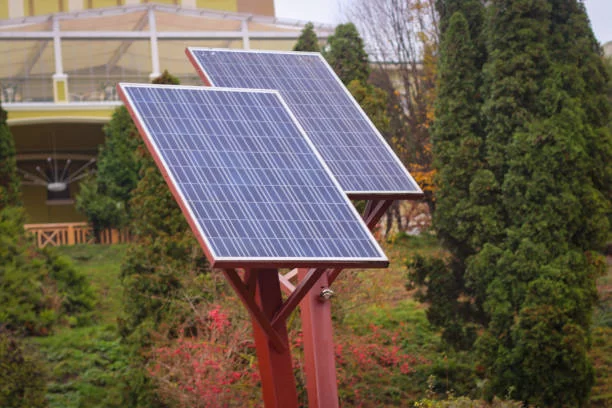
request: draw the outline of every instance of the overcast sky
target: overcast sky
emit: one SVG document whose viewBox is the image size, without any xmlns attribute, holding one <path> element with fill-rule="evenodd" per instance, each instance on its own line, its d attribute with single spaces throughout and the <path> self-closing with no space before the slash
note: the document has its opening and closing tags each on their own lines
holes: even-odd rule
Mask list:
<svg viewBox="0 0 612 408">
<path fill-rule="evenodd" d="M 331 23 L 335 24 L 342 21 L 344 13 L 341 11 L 350 6 L 351 0 L 275 0 L 276 16 L 323 23 Z M 596 36 L 602 44 L 612 40 L 612 0 L 585 0 L 587 11 L 591 20 L 592 26 Z"/>
</svg>

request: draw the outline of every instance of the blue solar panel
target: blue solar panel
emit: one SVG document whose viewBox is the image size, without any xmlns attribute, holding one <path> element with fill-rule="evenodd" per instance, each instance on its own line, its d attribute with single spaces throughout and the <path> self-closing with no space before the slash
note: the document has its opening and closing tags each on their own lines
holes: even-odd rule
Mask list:
<svg viewBox="0 0 612 408">
<path fill-rule="evenodd" d="M 139 127 L 144 139 L 174 192 L 196 234 L 206 249 L 213 266 L 244 266 L 248 263 L 261 262 L 270 267 L 295 266 L 338 265 L 386 266 L 386 257 L 288 110 L 278 93 L 273 91 L 229 90 L 214 88 L 120 84 L 122 97 Z"/>
<path fill-rule="evenodd" d="M 421 196 L 422 191 L 381 135 L 320 54 L 312 53 L 253 51 L 188 48 L 187 53 L 205 81 L 212 86 L 278 90 L 306 132 L 345 192 L 353 197 L 370 198 L 385 196 Z"/>
</svg>

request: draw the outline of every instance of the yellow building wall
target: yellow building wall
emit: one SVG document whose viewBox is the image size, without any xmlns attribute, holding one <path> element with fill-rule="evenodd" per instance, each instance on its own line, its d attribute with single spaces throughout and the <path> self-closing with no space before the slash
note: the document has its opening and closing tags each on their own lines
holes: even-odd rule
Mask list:
<svg viewBox="0 0 612 408">
<path fill-rule="evenodd" d="M 117 7 L 118 5 L 122 5 L 122 2 L 117 0 L 85 0 L 85 7 L 88 8 L 98 8 L 113 7 Z"/>
<path fill-rule="evenodd" d="M 5 19 L 9 18 L 9 0 L 0 0 L 0 19 Z"/>
<path fill-rule="evenodd" d="M 86 118 L 92 118 L 97 119 L 102 118 L 106 119 L 111 117 L 115 107 L 111 106 L 105 109 L 93 110 L 80 110 L 76 109 L 72 110 L 58 110 L 54 111 L 44 110 L 38 110 L 34 109 L 30 110 L 14 111 L 9 111 L 8 116 L 9 124 L 11 120 L 25 120 L 29 119 L 36 120 L 42 120 L 45 118 L 60 118 L 63 120 Z"/>
<path fill-rule="evenodd" d="M 237 0 L 196 0 L 196 8 L 204 8 L 221 10 L 234 12 L 238 11 Z"/>
<path fill-rule="evenodd" d="M 22 196 L 24 207 L 26 211 L 27 223 L 35 224 L 40 223 L 56 223 L 77 222 L 86 221 L 85 217 L 77 211 L 74 204 L 50 205 L 46 205 L 47 196 L 46 189 L 41 186 L 36 186 L 24 185 L 22 188 Z M 74 198 L 78 189 L 77 183 L 70 186 L 71 192 L 71 196 Z"/>
<path fill-rule="evenodd" d="M 82 6 L 84 9 L 113 7 L 137 3 L 157 3 L 173 5 L 180 5 L 184 3 L 190 6 L 194 5 L 198 8 L 212 9 L 235 12 L 241 12 L 274 16 L 274 0 L 162 0 L 82 0 Z M 71 11 L 69 5 L 70 0 L 21 0 L 23 3 L 23 13 L 26 16 L 43 15 L 54 13 Z M 11 17 L 23 17 L 20 15 L 9 16 L 9 2 L 14 0 L 0 0 L 0 19 L 5 19 Z"/>
<path fill-rule="evenodd" d="M 67 0 L 25 0 L 25 5 L 24 9 L 28 16 L 43 15 L 55 13 L 68 10 L 67 4 Z"/>
</svg>

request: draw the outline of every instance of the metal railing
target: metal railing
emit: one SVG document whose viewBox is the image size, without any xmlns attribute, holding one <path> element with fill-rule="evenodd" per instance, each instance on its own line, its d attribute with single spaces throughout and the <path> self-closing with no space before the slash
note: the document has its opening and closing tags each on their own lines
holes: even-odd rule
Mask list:
<svg viewBox="0 0 612 408">
<path fill-rule="evenodd" d="M 0 102 L 5 103 L 19 103 L 42 102 L 53 102 L 53 82 L 52 78 L 45 78 L 37 77 L 27 78 L 22 77 L 18 78 L 0 78 Z"/>
</svg>

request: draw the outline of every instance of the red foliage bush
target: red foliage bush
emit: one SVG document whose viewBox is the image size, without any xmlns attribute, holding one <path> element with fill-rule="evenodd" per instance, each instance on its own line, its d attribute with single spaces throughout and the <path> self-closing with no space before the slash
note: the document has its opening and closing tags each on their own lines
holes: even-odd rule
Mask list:
<svg viewBox="0 0 612 408">
<path fill-rule="evenodd" d="M 414 371 L 417 366 L 431 363 L 421 356 L 406 353 L 400 346 L 400 335 L 396 332 L 371 324 L 369 332 L 362 336 L 343 336 L 336 341 L 336 358 L 339 388 L 339 394 L 342 405 L 361 407 L 380 406 L 376 404 L 394 404 L 394 398 L 404 393 L 399 385 Z"/>
<path fill-rule="evenodd" d="M 195 407 L 221 407 L 244 406 L 245 401 L 252 401 L 260 398 L 259 379 L 253 345 L 251 341 L 250 324 L 246 321 L 230 317 L 228 313 L 221 310 L 220 305 L 209 305 L 208 310 L 199 312 L 200 317 L 196 321 L 196 328 L 184 328 L 178 338 L 163 346 L 152 348 L 148 372 L 155 379 L 158 386 L 158 393 L 164 401 L 174 406 Z"/>
<path fill-rule="evenodd" d="M 158 385 L 158 395 L 171 406 L 190 407 L 207 407 L 262 406 L 261 387 L 250 322 L 238 305 L 222 309 L 219 305 L 208 305 L 204 311 L 197 311 L 196 327 L 185 327 L 177 338 L 152 349 L 148 371 Z M 421 356 L 408 353 L 401 347 L 402 337 L 400 328 L 391 329 L 371 324 L 366 334 L 336 335 L 336 356 L 339 394 L 342 406 L 369 407 L 384 405 L 401 405 L 407 395 L 405 384 L 413 380 L 415 367 L 432 363 Z M 303 406 L 307 406 L 305 383 L 302 361 L 303 357 L 303 337 L 296 321 L 289 324 L 289 334 L 299 401 Z"/>
</svg>

